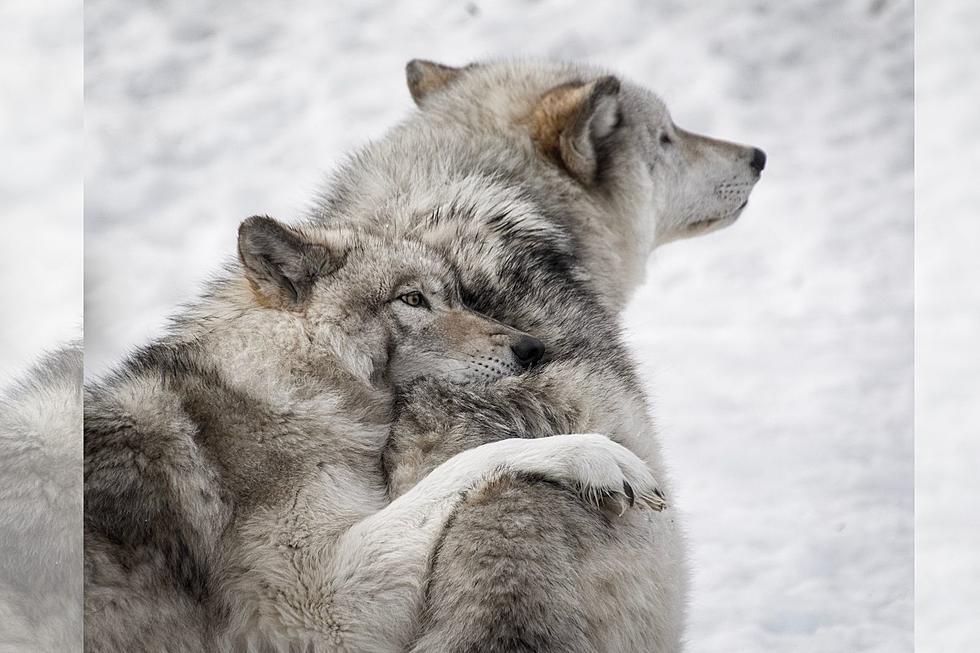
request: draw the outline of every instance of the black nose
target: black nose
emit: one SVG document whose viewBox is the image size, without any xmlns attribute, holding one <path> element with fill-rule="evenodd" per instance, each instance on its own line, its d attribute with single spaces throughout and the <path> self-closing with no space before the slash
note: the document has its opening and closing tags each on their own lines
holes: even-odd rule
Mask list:
<svg viewBox="0 0 980 653">
<path fill-rule="evenodd" d="M 753 148 L 753 154 L 750 165 L 755 171 L 760 172 L 765 168 L 767 158 L 765 152 L 758 148 Z"/>
<path fill-rule="evenodd" d="M 539 361 L 543 356 L 545 352 L 545 348 L 544 343 L 536 338 L 529 336 L 522 336 L 511 348 L 519 363 L 525 366 L 529 366 Z"/>
</svg>

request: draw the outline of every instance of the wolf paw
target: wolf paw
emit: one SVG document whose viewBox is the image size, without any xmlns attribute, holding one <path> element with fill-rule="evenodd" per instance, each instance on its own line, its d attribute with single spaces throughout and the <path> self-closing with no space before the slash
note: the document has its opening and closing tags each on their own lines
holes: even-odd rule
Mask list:
<svg viewBox="0 0 980 653">
<path fill-rule="evenodd" d="M 550 451 L 546 453 L 545 472 L 577 490 L 585 501 L 620 515 L 632 507 L 645 507 L 659 512 L 667 507 L 666 499 L 656 480 L 645 463 L 629 450 L 604 436 L 596 434 L 573 434 L 554 436 L 535 441 L 543 443 L 547 441 Z"/>
</svg>

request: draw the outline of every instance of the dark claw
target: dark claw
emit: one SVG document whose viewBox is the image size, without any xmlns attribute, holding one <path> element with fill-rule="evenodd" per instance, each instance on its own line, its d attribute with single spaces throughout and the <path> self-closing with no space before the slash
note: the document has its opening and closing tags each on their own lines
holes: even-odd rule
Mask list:
<svg viewBox="0 0 980 653">
<path fill-rule="evenodd" d="M 635 505 L 635 495 L 633 489 L 628 482 L 624 480 L 623 487 L 624 493 L 628 499 L 630 508 Z"/>
</svg>

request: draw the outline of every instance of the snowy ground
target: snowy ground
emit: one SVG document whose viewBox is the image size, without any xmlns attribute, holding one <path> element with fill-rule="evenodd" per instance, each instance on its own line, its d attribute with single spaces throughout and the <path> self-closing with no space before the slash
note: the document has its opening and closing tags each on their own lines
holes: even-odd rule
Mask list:
<svg viewBox="0 0 980 653">
<path fill-rule="evenodd" d="M 381 133 L 411 109 L 401 72 L 405 61 L 417 55 L 456 64 L 487 56 L 520 54 L 599 61 L 662 92 L 681 126 L 761 146 L 769 152 L 769 165 L 740 224 L 705 239 L 666 246 L 650 266 L 650 281 L 628 309 L 627 328 L 650 387 L 690 533 L 694 564 L 690 651 L 903 651 L 912 649 L 913 514 L 912 13 L 909 1 L 641 3 L 474 2 L 295 2 L 285 9 L 242 9 L 240 3 L 115 2 L 100 0 L 86 8 L 86 337 L 88 373 L 96 374 L 134 345 L 159 332 L 162 321 L 233 248 L 235 227 L 246 216 L 264 212 L 286 218 L 300 214 L 321 177 L 350 149 Z"/>
</svg>

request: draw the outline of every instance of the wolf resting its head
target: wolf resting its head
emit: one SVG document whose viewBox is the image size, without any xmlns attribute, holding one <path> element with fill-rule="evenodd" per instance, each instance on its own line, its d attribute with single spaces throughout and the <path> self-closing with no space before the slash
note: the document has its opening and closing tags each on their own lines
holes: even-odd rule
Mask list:
<svg viewBox="0 0 980 653">
<path fill-rule="evenodd" d="M 239 230 L 238 251 L 243 270 L 257 308 L 281 311 L 300 321 L 310 341 L 334 352 L 337 358 L 359 366 L 371 380 L 402 386 L 423 377 L 462 383 L 494 380 L 519 373 L 542 357 L 545 347 L 539 340 L 475 312 L 463 306 L 452 268 L 444 259 L 420 243 L 407 240 L 394 241 L 365 232 L 339 229 L 308 228 L 304 230 L 288 227 L 270 218 L 255 216 L 244 221 Z"/>
</svg>

